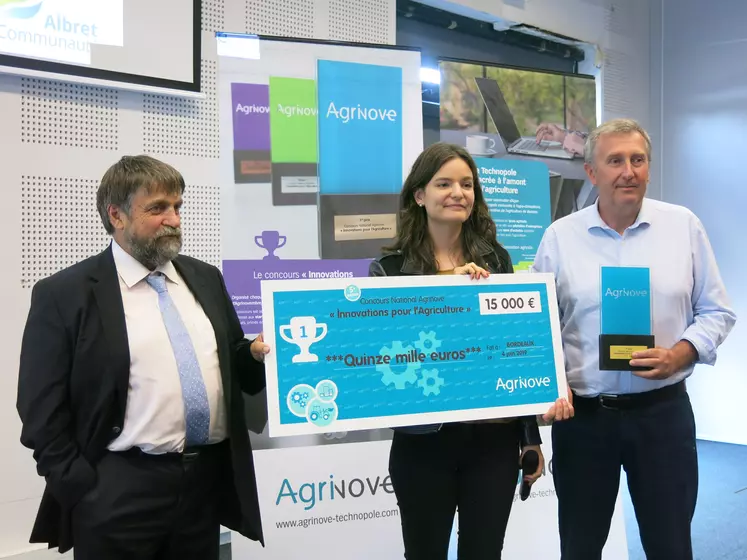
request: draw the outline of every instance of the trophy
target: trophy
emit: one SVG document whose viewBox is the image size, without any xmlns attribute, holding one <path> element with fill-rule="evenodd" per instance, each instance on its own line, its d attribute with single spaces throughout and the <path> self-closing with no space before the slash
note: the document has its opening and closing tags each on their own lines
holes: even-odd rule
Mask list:
<svg viewBox="0 0 747 560">
<path fill-rule="evenodd" d="M 259 247 L 264 249 L 269 253 L 263 257 L 263 260 L 277 260 L 280 258 L 274 255 L 274 251 L 284 246 L 287 240 L 286 236 L 280 235 L 278 231 L 271 230 L 267 230 L 262 232 L 261 236 L 255 236 L 255 244 Z"/>
<path fill-rule="evenodd" d="M 633 366 L 629 364 L 633 353 L 655 347 L 655 341 L 652 332 L 652 313 L 650 279 L 650 272 L 648 268 L 638 267 L 601 267 L 601 274 L 599 356 L 599 370 L 617 371 L 639 371 L 652 369 L 648 367 Z"/>
<path fill-rule="evenodd" d="M 297 363 L 318 362 L 318 356 L 309 352 L 309 348 L 313 343 L 317 342 L 325 337 L 327 333 L 327 325 L 323 323 L 317 323 L 313 316 L 292 317 L 289 325 L 284 325 L 280 326 L 279 331 L 281 336 L 285 341 L 298 346 L 301 351 L 291 359 L 293 363 Z M 321 329 L 321 333 L 317 334 L 317 329 Z M 290 336 L 284 334 L 290 330 Z"/>
</svg>

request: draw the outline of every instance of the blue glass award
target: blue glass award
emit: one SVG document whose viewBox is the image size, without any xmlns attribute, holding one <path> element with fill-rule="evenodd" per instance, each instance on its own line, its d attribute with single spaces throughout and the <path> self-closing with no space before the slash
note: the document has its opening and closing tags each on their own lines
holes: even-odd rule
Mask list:
<svg viewBox="0 0 747 560">
<path fill-rule="evenodd" d="M 650 268 L 638 267 L 601 267 L 600 321 L 599 352 L 599 370 L 636 371 L 651 369 L 647 367 L 634 367 L 629 364 L 633 353 L 655 347 L 655 341 L 652 332 L 652 315 L 650 277 Z"/>
</svg>

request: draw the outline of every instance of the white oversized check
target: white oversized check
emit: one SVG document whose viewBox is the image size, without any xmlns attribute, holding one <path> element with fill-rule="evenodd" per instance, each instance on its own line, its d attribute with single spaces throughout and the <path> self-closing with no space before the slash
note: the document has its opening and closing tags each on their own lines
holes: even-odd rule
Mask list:
<svg viewBox="0 0 747 560">
<path fill-rule="evenodd" d="M 265 341 L 273 348 L 266 360 L 269 430 L 272 437 L 543 414 L 558 397 L 567 393 L 554 278 L 552 274 L 497 274 L 475 281 L 466 276 L 373 277 L 346 279 L 261 281 Z"/>
</svg>

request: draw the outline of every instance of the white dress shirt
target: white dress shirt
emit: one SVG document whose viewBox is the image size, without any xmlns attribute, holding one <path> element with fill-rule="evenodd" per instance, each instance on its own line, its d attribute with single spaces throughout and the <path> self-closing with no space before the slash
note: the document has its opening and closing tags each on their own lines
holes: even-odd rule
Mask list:
<svg viewBox="0 0 747 560">
<path fill-rule="evenodd" d="M 736 320 L 705 231 L 699 219 L 687 208 L 645 198 L 636 221 L 620 235 L 603 221 L 598 212 L 598 203 L 556 221 L 547 229 L 536 254 L 533 271 L 555 273 L 567 378 L 572 389 L 581 396 L 633 393 L 652 390 L 681 381 L 693 373 L 693 364 L 665 380 L 647 380 L 628 371 L 599 371 L 598 339 L 600 332 L 600 266 L 650 268 L 653 332 L 656 346 L 670 348 L 680 340 L 688 340 L 697 351 L 700 363 L 712 365 L 716 362 L 717 349 L 731 330 Z"/>
<path fill-rule="evenodd" d="M 112 241 L 112 250 L 123 301 L 130 356 L 130 371 L 127 403 L 122 433 L 108 446 L 111 451 L 122 451 L 136 446 L 148 453 L 180 452 L 184 449 L 186 434 L 184 406 L 177 364 L 159 307 L 157 292 L 144 281 L 150 271 L 120 247 L 116 241 Z M 157 269 L 165 275 L 168 291 L 191 338 L 205 384 L 210 408 L 210 422 L 209 443 L 215 443 L 227 437 L 227 421 L 215 334 L 211 323 L 192 293 L 171 262 Z"/>
</svg>

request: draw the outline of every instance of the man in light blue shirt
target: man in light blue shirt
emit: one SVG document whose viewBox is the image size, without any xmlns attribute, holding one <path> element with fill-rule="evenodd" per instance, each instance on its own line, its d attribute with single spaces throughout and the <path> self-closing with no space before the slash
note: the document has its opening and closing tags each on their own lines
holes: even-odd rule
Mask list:
<svg viewBox="0 0 747 560">
<path fill-rule="evenodd" d="M 644 198 L 649 178 L 651 147 L 649 136 L 634 120 L 620 119 L 603 124 L 588 136 L 585 147 L 585 170 L 598 191 L 598 203 L 554 222 L 546 231 L 535 258 L 534 271 L 555 273 L 567 377 L 572 394 L 572 419 L 553 424 L 553 473 L 559 505 L 559 524 L 562 560 L 598 560 L 608 535 L 619 486 L 621 465 L 625 469 L 644 549 L 649 560 L 692 560 L 690 526 L 697 499 L 698 476 L 694 418 L 684 381 L 697 363 L 714 365 L 717 351 L 737 319 L 731 308 L 705 230 L 696 216 L 686 208 Z M 631 366 L 649 368 L 642 371 L 601 371 L 599 361 L 600 309 L 601 294 L 600 271 L 601 267 L 648 267 L 650 275 L 652 330 L 657 347 L 632 354 Z M 553 419 L 554 406 L 545 418 Z"/>
</svg>

